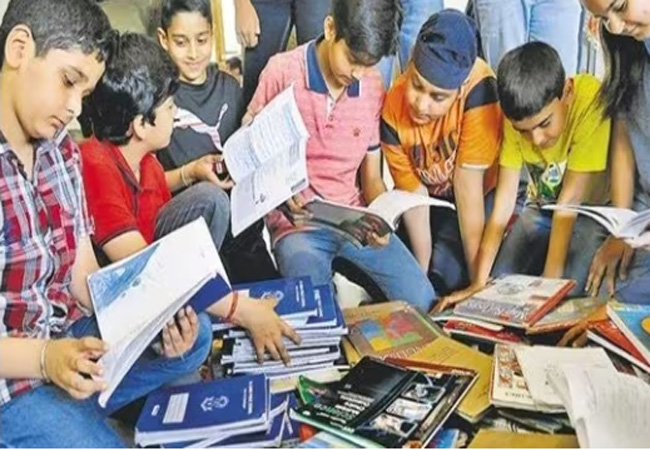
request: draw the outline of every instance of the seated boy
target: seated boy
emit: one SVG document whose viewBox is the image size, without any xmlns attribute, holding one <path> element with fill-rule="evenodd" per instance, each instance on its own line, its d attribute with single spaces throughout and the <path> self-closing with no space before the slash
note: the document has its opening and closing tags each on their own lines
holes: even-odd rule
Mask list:
<svg viewBox="0 0 650 450">
<path fill-rule="evenodd" d="M 477 57 L 476 29 L 471 19 L 459 11 L 447 9 L 430 17 L 420 30 L 410 64 L 388 93 L 383 110 L 381 128 L 382 147 L 397 189 L 454 200 L 458 211 L 425 207 L 407 211 L 403 221 L 413 252 L 422 270 L 430 276 L 439 294 L 467 286 L 473 271 L 485 221 L 486 195 L 496 184 L 494 165 L 501 141 L 503 116 L 497 99 L 496 78 L 487 63 Z"/>
<path fill-rule="evenodd" d="M 372 67 L 384 56 L 394 51 L 396 35 L 401 21 L 401 9 L 395 0 L 333 0 L 332 13 L 324 22 L 324 36 L 294 50 L 274 56 L 262 74 L 258 88 L 248 109 L 247 122 L 277 95 L 293 85 L 299 109 L 310 135 L 307 145 L 307 164 L 311 185 L 287 204 L 293 219 L 298 224 L 304 212 L 302 205 L 317 195 L 326 199 L 348 205 L 363 205 L 385 190 L 380 171 L 381 157 L 379 135 L 379 120 L 383 96 L 382 82 L 379 73 Z M 267 221 L 273 241 L 276 260 L 283 276 L 310 276 L 316 285 L 332 282 L 332 262 L 335 257 L 341 257 L 356 265 L 372 279 L 389 299 L 407 301 L 426 310 L 434 300 L 434 290 L 403 243 L 396 236 L 369 234 L 374 246 L 359 248 L 331 230 L 294 226 L 279 209 L 268 215 Z"/>
<path fill-rule="evenodd" d="M 567 79 L 560 58 L 555 50 L 546 44 L 536 42 L 526 44 L 506 54 L 499 67 L 497 78 L 501 105 L 507 118 L 500 158 L 500 170 L 494 209 L 485 230 L 478 257 L 477 272 L 470 287 L 445 299 L 445 304 L 454 303 L 470 296 L 486 284 L 491 272 L 493 276 L 515 273 L 571 278 L 577 280 L 576 293 L 584 289 L 592 253 L 587 248 L 599 244 L 591 238 L 598 225 L 591 219 L 561 212 L 552 212 L 540 209 L 546 203 L 580 204 L 604 202 L 604 195 L 596 188 L 607 186 L 606 170 L 611 121 L 605 119 L 598 99 L 599 81 L 588 74 Z M 518 180 L 524 165 L 530 178 L 526 206 L 502 245 L 504 232 L 514 210 Z"/>
<path fill-rule="evenodd" d="M 88 0 L 11 0 L 0 27 L 1 70 L 0 77 L 0 193 L 1 198 L 0 267 L 0 361 L 0 447 L 120 447 L 124 444 L 107 425 L 94 395 L 105 388 L 101 367 L 96 361 L 107 349 L 99 338 L 95 318 L 83 316 L 93 310 L 86 282 L 87 276 L 98 268 L 90 242 L 91 224 L 87 215 L 78 149 L 65 130 L 65 126 L 79 114 L 83 97 L 92 91 L 103 72 L 111 51 L 112 33 L 108 19 L 95 2 Z M 164 358 L 157 356 L 137 362 L 109 401 L 108 412 L 114 410 L 161 386 L 195 371 L 208 354 L 211 344 L 210 322 L 204 321 L 200 329 L 197 315 L 189 310 L 178 314 L 178 325 L 166 326 L 164 333 Z"/>
<path fill-rule="evenodd" d="M 155 240 L 200 217 L 206 220 L 216 247 L 220 246 L 228 223 L 229 203 L 226 194 L 214 184 L 207 181 L 191 186 L 172 199 L 170 191 L 184 187 L 196 180 L 211 180 L 215 175 L 212 168 L 218 156 L 208 155 L 177 170 L 165 173 L 156 158 L 156 151 L 169 144 L 176 112 L 173 96 L 177 83 L 177 70 L 172 60 L 153 40 L 138 34 L 124 34 L 119 41 L 119 52 L 113 57 L 101 81 L 91 96 L 88 104 L 95 137 L 81 146 L 84 181 L 87 193 L 89 212 L 95 223 L 94 245 L 111 261 L 118 261 L 142 249 Z M 267 349 L 274 358 L 288 359 L 282 341 L 282 334 L 296 338 L 291 329 L 275 315 L 273 302 L 230 296 L 210 307 L 209 312 L 220 317 L 227 317 L 231 311 L 231 302 L 237 301 L 232 319 L 250 332 L 260 355 Z"/>
<path fill-rule="evenodd" d="M 232 76 L 219 70 L 218 66 L 210 63 L 214 42 L 211 4 L 210 0 L 162 0 L 161 18 L 158 30 L 158 39 L 180 71 L 180 82 L 174 98 L 178 111 L 171 141 L 168 147 L 159 152 L 158 156 L 165 170 L 171 171 L 206 155 L 222 153 L 223 145 L 240 126 L 245 107 L 242 90 L 239 84 Z M 278 278 L 279 276 L 262 237 L 263 222 L 259 221 L 236 238 L 228 231 L 220 253 L 232 282 L 239 283 Z M 231 189 L 231 184 L 226 181 L 218 184 L 225 191 Z"/>
</svg>

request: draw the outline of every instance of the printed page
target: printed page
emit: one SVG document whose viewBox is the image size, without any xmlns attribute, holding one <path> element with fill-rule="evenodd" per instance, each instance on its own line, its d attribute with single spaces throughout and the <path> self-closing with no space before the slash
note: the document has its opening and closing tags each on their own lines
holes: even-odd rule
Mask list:
<svg viewBox="0 0 650 450">
<path fill-rule="evenodd" d="M 290 148 L 302 142 L 306 143 L 309 136 L 296 103 L 293 85 L 272 100 L 254 119 L 250 125 L 241 129 L 230 137 L 224 148 L 224 157 L 229 174 L 236 183 L 241 183 L 247 177 L 279 155 L 285 152 Z"/>
<path fill-rule="evenodd" d="M 619 237 L 625 237 L 620 235 L 626 224 L 634 219 L 638 215 L 634 211 L 622 208 L 604 207 L 595 207 L 575 205 L 559 205 L 547 205 L 542 208 L 548 210 L 574 212 L 587 216 L 596 221 L 604 227 L 613 235 Z"/>
<path fill-rule="evenodd" d="M 606 369 L 587 368 L 573 364 L 563 366 L 549 374 L 550 382 L 563 401 L 576 430 L 581 448 L 647 448 L 650 443 L 650 386 L 640 379 L 633 376 Z"/>
<path fill-rule="evenodd" d="M 399 219 L 405 212 L 413 208 L 424 206 L 444 207 L 455 210 L 455 206 L 450 202 L 401 190 L 393 190 L 382 194 L 378 197 L 369 205 L 368 209 L 373 212 L 379 215 L 393 227 L 396 227 Z"/>
<path fill-rule="evenodd" d="M 306 161 L 306 140 L 290 145 L 287 151 L 276 156 L 271 162 L 266 164 L 249 176 L 245 178 L 233 188 L 231 196 L 231 220 L 233 236 L 236 236 L 293 196 L 308 187 L 308 177 Z"/>
<path fill-rule="evenodd" d="M 548 381 L 547 373 L 565 364 L 576 364 L 590 369 L 601 368 L 607 369 L 615 372 L 615 368 L 605 352 L 602 348 L 586 348 L 582 349 L 549 347 L 538 346 L 532 347 L 522 347 L 515 348 L 515 353 L 531 395 L 535 403 L 545 406 L 562 406 L 562 401 Z"/>
</svg>

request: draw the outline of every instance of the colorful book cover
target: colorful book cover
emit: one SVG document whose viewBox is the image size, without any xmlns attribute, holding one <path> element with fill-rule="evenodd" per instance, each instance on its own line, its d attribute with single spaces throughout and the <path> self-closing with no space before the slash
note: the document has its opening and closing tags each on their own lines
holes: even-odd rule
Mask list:
<svg viewBox="0 0 650 450">
<path fill-rule="evenodd" d="M 647 365 L 648 362 L 621 330 L 610 320 L 605 320 L 596 322 L 590 325 L 590 331 L 594 332 L 614 345 L 640 362 Z"/>
<path fill-rule="evenodd" d="M 423 447 L 433 437 L 474 381 L 476 374 L 445 372 L 427 374 L 385 363 L 381 360 L 365 357 L 335 386 L 312 385 L 308 399 L 313 400 L 292 412 L 294 419 L 331 433 L 362 446 L 373 448 L 378 447 L 398 448 L 406 445 Z"/>
<path fill-rule="evenodd" d="M 351 309 L 347 309 L 343 312 L 349 331 L 349 339 L 358 352 L 363 356 L 406 358 L 415 353 L 442 335 L 436 326 L 428 320 L 426 316 L 413 307 L 403 302 L 391 302 L 385 304 L 365 306 Z"/>
<path fill-rule="evenodd" d="M 574 280 L 554 279 L 522 275 L 507 275 L 494 281 L 484 289 L 469 299 L 457 305 L 454 309 L 454 313 L 465 316 L 502 324 L 513 327 L 524 328 L 532 326 L 551 310 L 568 294 L 575 284 Z"/>
<path fill-rule="evenodd" d="M 599 308 L 603 308 L 607 303 L 608 299 L 600 297 L 584 297 L 565 300 L 534 325 L 525 331 L 529 334 L 536 334 L 568 329 L 572 327 L 582 320 L 594 314 Z"/>
<path fill-rule="evenodd" d="M 460 435 L 460 430 L 456 429 L 441 429 L 435 436 L 427 448 L 448 449 L 456 448 L 456 445 Z"/>
<path fill-rule="evenodd" d="M 608 315 L 617 326 L 626 336 L 643 357 L 642 360 L 650 361 L 650 305 L 640 305 L 624 304 L 616 302 L 612 302 L 608 304 Z"/>
<path fill-rule="evenodd" d="M 285 319 L 300 319 L 304 323 L 311 317 L 317 315 L 317 307 L 314 295 L 314 290 L 309 277 L 303 277 L 301 278 L 288 278 L 258 282 L 233 286 L 233 290 L 246 295 L 252 298 L 261 299 L 273 298 L 278 302 L 275 310 L 277 314 Z M 214 331 L 225 330 L 235 326 L 225 322 L 219 318 L 212 317 L 212 326 Z"/>
<path fill-rule="evenodd" d="M 142 447 L 164 443 L 206 439 L 215 434 L 231 429 L 257 425 L 268 422 L 269 400 L 268 381 L 264 375 L 254 375 L 193 384 L 158 390 L 148 396 L 135 428 L 135 442 Z"/>
<path fill-rule="evenodd" d="M 519 334 L 509 330 L 493 331 L 467 322 L 450 320 L 445 325 L 442 329 L 451 335 L 457 335 L 469 337 L 477 340 L 495 343 L 508 343 L 517 344 L 526 343 L 526 340 Z"/>
</svg>

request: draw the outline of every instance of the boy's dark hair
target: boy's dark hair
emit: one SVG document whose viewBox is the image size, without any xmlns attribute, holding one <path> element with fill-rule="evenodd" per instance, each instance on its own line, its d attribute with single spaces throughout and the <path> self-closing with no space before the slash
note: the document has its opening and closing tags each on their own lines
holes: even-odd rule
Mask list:
<svg viewBox="0 0 650 450">
<path fill-rule="evenodd" d="M 168 30 L 175 15 L 182 12 L 199 12 L 209 23 L 211 27 L 213 23 L 211 4 L 209 0 L 163 0 L 160 10 L 160 25 L 164 32 Z"/>
<path fill-rule="evenodd" d="M 650 58 L 643 42 L 638 41 L 631 37 L 616 35 L 608 31 L 604 24 L 601 28 L 601 33 L 607 70 L 600 92 L 600 101 L 604 108 L 606 117 L 614 118 L 618 115 L 630 112 L 633 102 L 637 95 L 642 82 L 645 68 Z"/>
<path fill-rule="evenodd" d="M 97 87 L 89 97 L 86 103 L 85 113 L 92 126 L 95 137 L 100 140 L 106 140 L 116 145 L 127 145 L 132 136 L 129 132 L 131 124 L 138 115 L 142 115 L 144 120 L 153 125 L 155 121 L 155 109 L 175 93 L 178 86 L 178 70 L 166 52 L 152 39 L 140 34 L 127 33 L 121 36 L 114 55 Z"/>
<path fill-rule="evenodd" d="M 50 50 L 55 49 L 64 50 L 79 49 L 87 55 L 97 52 L 98 61 L 105 61 L 109 59 L 115 37 L 108 18 L 96 1 L 90 0 L 11 0 L 4 15 L 0 29 L 0 60 L 4 63 L 4 51 L 8 36 L 12 29 L 18 25 L 25 25 L 30 29 L 35 43 L 37 57 L 43 56 Z"/>
<path fill-rule="evenodd" d="M 374 66 L 382 57 L 396 53 L 398 43 L 398 37 L 403 19 L 403 10 L 401 0 L 332 0 L 332 15 L 336 29 L 336 40 L 344 39 L 356 60 L 365 66 Z"/>
<path fill-rule="evenodd" d="M 497 79 L 499 99 L 505 116 L 512 120 L 517 121 L 532 117 L 538 114 L 555 99 L 562 99 L 566 80 L 566 73 L 559 55 L 555 49 L 547 44 L 540 42 L 532 42 L 523 45 L 507 53 L 503 58 L 498 68 Z"/>
<path fill-rule="evenodd" d="M 230 57 L 226 62 L 227 65 L 230 70 L 233 70 L 238 69 L 241 73 L 242 71 L 242 62 L 241 58 L 237 57 Z"/>
</svg>

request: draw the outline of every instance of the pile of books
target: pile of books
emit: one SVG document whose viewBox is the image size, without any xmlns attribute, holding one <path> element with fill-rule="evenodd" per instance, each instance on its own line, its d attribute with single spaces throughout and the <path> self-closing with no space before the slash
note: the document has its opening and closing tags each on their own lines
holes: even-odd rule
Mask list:
<svg viewBox="0 0 650 450">
<path fill-rule="evenodd" d="M 294 422 L 293 426 L 288 415 L 289 408 L 294 405 L 290 395 L 271 395 L 268 381 L 264 375 L 250 375 L 159 390 L 149 395 L 136 425 L 135 441 L 140 447 L 153 446 L 161 446 L 165 448 L 203 448 L 216 446 L 222 448 L 253 448 L 276 447 L 297 433 Z"/>
<path fill-rule="evenodd" d="M 303 373 L 332 367 L 341 356 L 340 346 L 342 338 L 347 332 L 342 312 L 329 285 L 313 287 L 309 278 L 289 278 L 236 286 L 232 289 L 253 298 L 273 298 L 278 302 L 275 309 L 278 315 L 293 328 L 303 341 L 299 346 L 287 339 L 285 343 L 291 361 L 287 366 L 281 361 L 274 361 L 267 354 L 261 365 L 258 361 L 253 343 L 244 330 L 235 327 L 231 324 L 214 319 L 213 330 L 221 334 L 223 341 L 223 349 L 221 353 L 221 362 L 227 375 L 252 374 L 265 374 L 271 379 L 284 377 L 290 374 Z"/>
</svg>

